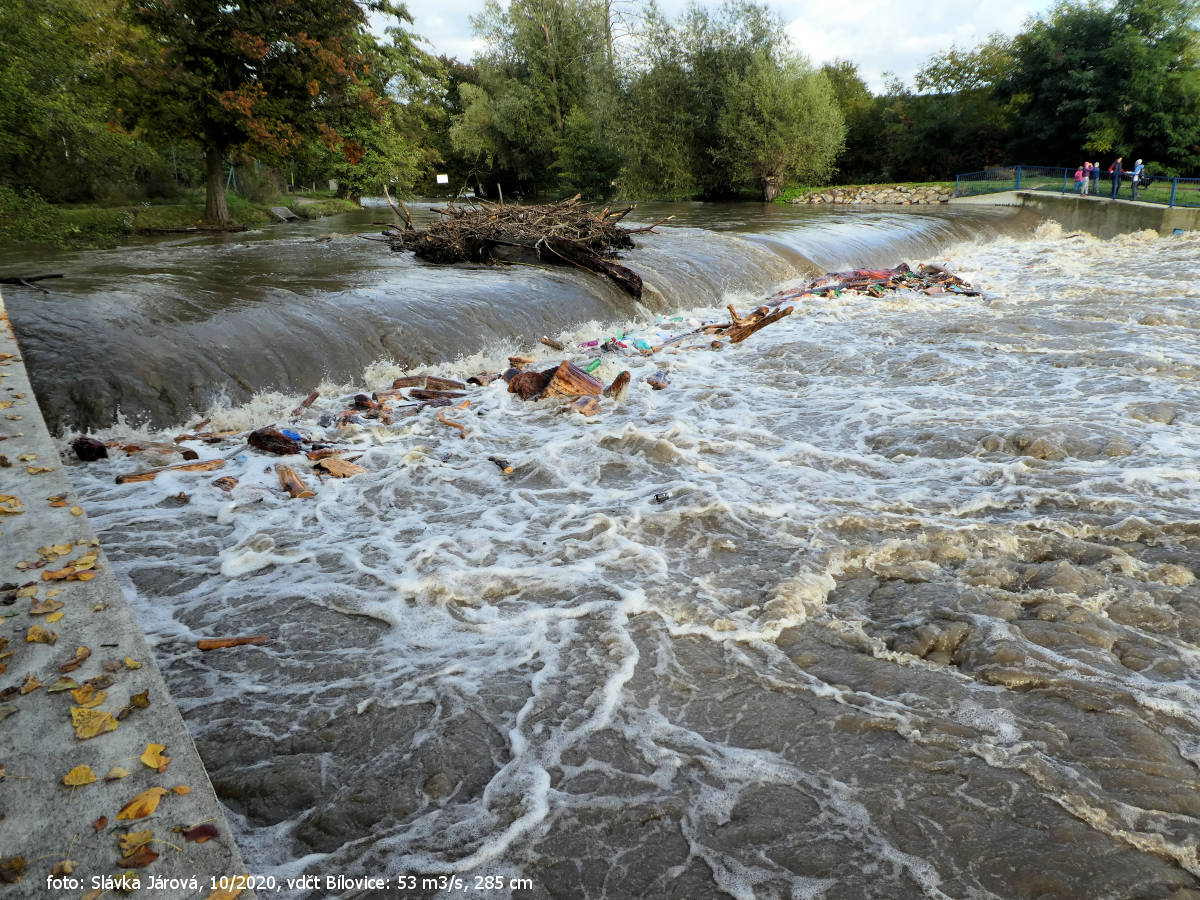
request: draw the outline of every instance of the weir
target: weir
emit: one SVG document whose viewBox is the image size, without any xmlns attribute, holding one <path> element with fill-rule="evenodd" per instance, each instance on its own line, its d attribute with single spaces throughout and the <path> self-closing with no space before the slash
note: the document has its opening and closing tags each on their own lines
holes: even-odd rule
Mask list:
<svg viewBox="0 0 1200 900">
<path fill-rule="evenodd" d="M 0 692 L 0 813 L 0 867 L 4 897 L 84 896 L 127 879 L 143 890 L 177 879 L 172 898 L 204 898 L 246 870 L 208 776 L 136 618 L 81 507 L 40 413 L 2 297 L 0 299 L 0 455 L 0 579 Z M 122 847 L 123 836 L 143 832 Z"/>
<path fill-rule="evenodd" d="M 1028 191 L 1006 191 L 995 193 L 952 198 L 949 203 L 957 205 L 1011 206 L 1026 208 L 1053 219 L 1069 230 L 1082 230 L 1104 240 L 1123 234 L 1152 229 L 1163 236 L 1183 231 L 1200 230 L 1200 207 L 1168 207 L 1158 204 L 1119 199 L 1114 201 L 1106 196 L 1077 196 Z"/>
</svg>

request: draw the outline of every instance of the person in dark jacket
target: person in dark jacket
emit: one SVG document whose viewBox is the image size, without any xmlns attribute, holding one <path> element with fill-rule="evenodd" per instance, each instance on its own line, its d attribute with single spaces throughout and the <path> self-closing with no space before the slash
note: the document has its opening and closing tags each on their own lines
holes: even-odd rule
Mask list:
<svg viewBox="0 0 1200 900">
<path fill-rule="evenodd" d="M 1111 199 L 1117 199 L 1123 171 L 1122 161 L 1124 157 L 1118 156 L 1112 165 L 1109 170 L 1112 175 L 1112 188 Z"/>
</svg>

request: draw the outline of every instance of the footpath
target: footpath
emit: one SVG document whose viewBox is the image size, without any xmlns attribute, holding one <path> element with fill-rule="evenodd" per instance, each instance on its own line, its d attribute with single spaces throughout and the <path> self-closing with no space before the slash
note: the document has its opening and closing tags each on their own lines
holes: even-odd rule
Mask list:
<svg viewBox="0 0 1200 900">
<path fill-rule="evenodd" d="M 242 879 L 246 870 L 217 797 L 135 617 L 79 504 L 38 408 L 4 304 L 0 296 L 0 899 L 134 896 L 170 900 L 250 900 Z"/>
</svg>

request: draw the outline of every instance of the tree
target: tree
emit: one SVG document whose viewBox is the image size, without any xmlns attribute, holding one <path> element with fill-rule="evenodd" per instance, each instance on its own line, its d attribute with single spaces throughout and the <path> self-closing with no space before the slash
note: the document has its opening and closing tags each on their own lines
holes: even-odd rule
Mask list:
<svg viewBox="0 0 1200 900">
<path fill-rule="evenodd" d="M 790 177 L 804 183 L 818 183 L 830 176 L 836 156 L 842 150 L 845 132 L 844 120 L 827 79 L 795 56 L 778 61 L 765 54 L 757 54 L 728 89 L 719 122 L 723 141 L 713 155 L 730 168 L 734 188 L 758 187 L 767 203 L 777 198 Z"/>
<path fill-rule="evenodd" d="M 0 181 L 21 190 L 32 190 L 53 201 L 89 200 L 110 188 L 134 182 L 138 170 L 157 163 L 151 151 L 113 123 L 117 93 L 113 80 L 115 66 L 137 45 L 138 37 L 119 16 L 118 0 L 8 0 L 0 5 Z"/>
<path fill-rule="evenodd" d="M 276 160 L 298 150 L 314 135 L 352 162 L 364 152 L 361 144 L 343 136 L 335 125 L 344 123 L 352 108 L 369 110 L 380 120 L 388 102 L 367 80 L 370 57 L 364 51 L 365 9 L 393 15 L 408 15 L 388 0 L 374 0 L 361 6 L 353 0 L 130 0 L 135 21 L 147 28 L 155 43 L 157 55 L 135 68 L 144 100 L 136 111 L 141 119 L 200 143 L 205 148 L 207 193 L 205 219 L 220 224 L 229 220 L 223 181 L 223 161 L 233 149 Z"/>
</svg>

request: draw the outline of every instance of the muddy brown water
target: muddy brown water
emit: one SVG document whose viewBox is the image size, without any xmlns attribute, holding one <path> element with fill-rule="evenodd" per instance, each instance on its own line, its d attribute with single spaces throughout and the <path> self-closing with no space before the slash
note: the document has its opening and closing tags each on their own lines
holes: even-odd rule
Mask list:
<svg viewBox="0 0 1200 900">
<path fill-rule="evenodd" d="M 311 438 L 354 386 L 379 388 L 407 366 L 454 375 L 482 370 L 549 333 L 572 345 L 626 329 L 652 340 L 818 269 L 906 260 L 945 262 L 985 289 L 985 298 L 909 294 L 799 301 L 793 315 L 734 348 L 602 361 L 602 376 L 632 370 L 630 397 L 587 420 L 489 388 L 473 393 L 466 439 L 426 416 L 342 433 L 369 474 L 323 483 L 311 502 L 280 495 L 267 459 L 234 446 L 211 449 L 241 481 L 230 496 L 210 486 L 211 475 L 170 475 L 140 486 L 112 483 L 134 460 L 73 465 L 72 475 L 150 637 L 255 874 L 277 879 L 281 896 L 372 896 L 343 881 L 311 891 L 287 880 L 306 875 L 388 878 L 393 897 L 1199 898 L 1200 620 L 1200 402 L 1197 398 L 1200 237 L 1135 235 L 1104 242 L 996 214 L 686 209 L 679 232 L 630 256 L 659 290 L 642 308 L 565 272 L 432 270 L 342 237 L 310 246 L 294 231 L 231 241 L 184 241 L 74 259 L 91 293 L 5 300 L 36 337 L 30 356 L 62 423 L 95 414 L 44 361 L 92 323 L 70 358 L 92 361 L 74 381 L 109 385 L 129 423 L 90 421 L 104 437 L 168 437 L 203 411 L 221 428 L 280 422 L 314 383 L 324 395 L 296 425 Z M 196 638 L 267 633 L 268 644 L 200 655 Z M 172 382 L 202 383 L 217 356 L 224 398 Z M 170 261 L 135 289 L 130 267 L 150 257 Z M 651 392 L 642 380 L 665 365 L 672 386 Z M 485 458 L 495 453 L 516 465 L 506 479 Z M 140 394 L 132 371 L 162 381 Z M 69 321 L 29 326 L 52 311 Z"/>
</svg>

